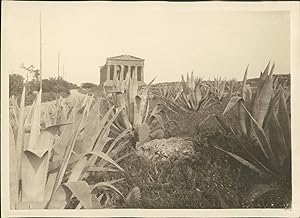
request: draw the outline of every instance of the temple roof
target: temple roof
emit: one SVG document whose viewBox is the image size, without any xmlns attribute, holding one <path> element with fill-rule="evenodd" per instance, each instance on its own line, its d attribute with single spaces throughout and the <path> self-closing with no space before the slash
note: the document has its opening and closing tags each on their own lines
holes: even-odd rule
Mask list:
<svg viewBox="0 0 300 218">
<path fill-rule="evenodd" d="M 129 61 L 127 60 L 132 61 L 144 61 L 144 59 L 143 59 L 129 55 L 119 55 L 121 56 L 110 57 L 106 59 L 109 60 L 124 60 Z"/>
</svg>

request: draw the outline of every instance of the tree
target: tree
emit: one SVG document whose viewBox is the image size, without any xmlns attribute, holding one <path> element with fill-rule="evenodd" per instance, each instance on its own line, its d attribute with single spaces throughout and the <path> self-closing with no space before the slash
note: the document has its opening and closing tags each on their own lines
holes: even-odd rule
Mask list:
<svg viewBox="0 0 300 218">
<path fill-rule="evenodd" d="M 19 98 L 22 94 L 23 87 L 24 85 L 24 77 L 18 74 L 10 74 L 9 77 L 9 97 L 11 97 L 13 95 Z"/>
<path fill-rule="evenodd" d="M 37 82 L 40 78 L 40 70 L 35 68 L 33 65 L 31 65 L 28 67 L 27 67 L 23 64 L 21 64 L 21 68 L 25 69 L 27 73 L 26 74 L 27 79 L 25 80 L 29 81 L 29 78 L 27 77 L 32 76 L 33 78 L 33 80 L 37 80 Z"/>
</svg>

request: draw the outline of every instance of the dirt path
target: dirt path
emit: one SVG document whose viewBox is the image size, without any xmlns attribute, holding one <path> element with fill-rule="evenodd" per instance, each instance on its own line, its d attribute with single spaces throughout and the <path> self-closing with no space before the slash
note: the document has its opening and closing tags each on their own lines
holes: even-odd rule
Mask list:
<svg viewBox="0 0 300 218">
<path fill-rule="evenodd" d="M 67 101 L 71 101 L 70 102 L 74 99 L 79 98 L 83 98 L 85 95 L 79 92 L 78 91 L 77 89 L 74 89 L 70 90 L 70 95 L 68 97 L 64 98 L 62 98 L 63 103 L 64 102 Z M 43 111 L 51 105 L 53 105 L 56 101 L 57 100 L 54 100 L 50 101 L 41 103 L 41 111 Z M 31 105 L 29 105 L 25 107 L 25 113 L 27 113 L 30 109 Z"/>
</svg>

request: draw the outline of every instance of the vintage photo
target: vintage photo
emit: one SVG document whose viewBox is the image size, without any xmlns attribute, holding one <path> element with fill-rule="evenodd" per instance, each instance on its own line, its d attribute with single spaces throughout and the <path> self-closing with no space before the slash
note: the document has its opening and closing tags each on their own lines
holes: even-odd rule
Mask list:
<svg viewBox="0 0 300 218">
<path fill-rule="evenodd" d="M 211 209 L 279 209 L 292 210 L 294 201 L 292 175 L 292 98 L 293 69 L 292 65 L 291 14 L 286 8 L 273 10 L 246 10 L 241 6 L 242 10 L 204 10 L 200 3 L 176 3 L 160 2 L 156 3 L 76 2 L 39 2 L 7 1 L 2 6 L 2 61 L 1 77 L 6 76 L 8 101 L 2 102 L 7 112 L 7 134 L 1 135 L 7 138 L 5 152 L 8 175 L 7 204 L 10 211 L 24 210 L 28 211 L 57 209 L 67 211 L 93 209 Z"/>
</svg>

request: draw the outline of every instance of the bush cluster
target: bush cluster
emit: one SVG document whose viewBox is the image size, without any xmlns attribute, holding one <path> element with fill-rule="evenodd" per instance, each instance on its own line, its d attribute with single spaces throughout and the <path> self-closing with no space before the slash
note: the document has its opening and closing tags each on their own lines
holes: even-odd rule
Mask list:
<svg viewBox="0 0 300 218">
<path fill-rule="evenodd" d="M 53 100 L 60 97 L 60 96 L 65 97 L 66 97 L 70 94 L 70 90 L 80 88 L 75 84 L 73 84 L 68 82 L 64 80 L 60 77 L 56 78 L 42 79 L 42 102 L 45 102 Z M 32 104 L 32 103 L 35 98 L 36 94 L 35 92 L 39 91 L 40 87 L 40 81 L 34 79 L 30 81 L 24 82 L 24 78 L 21 75 L 17 74 L 13 74 L 9 75 L 9 97 L 13 96 L 17 97 L 18 101 L 20 100 L 22 93 L 22 91 L 25 84 L 26 88 L 26 100 L 25 104 L 28 105 Z"/>
</svg>

